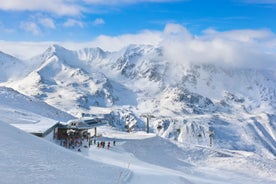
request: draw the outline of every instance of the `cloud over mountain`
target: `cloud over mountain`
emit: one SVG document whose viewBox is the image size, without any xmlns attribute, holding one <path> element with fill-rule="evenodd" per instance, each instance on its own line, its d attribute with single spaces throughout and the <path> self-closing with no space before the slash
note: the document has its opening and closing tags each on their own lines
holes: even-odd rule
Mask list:
<svg viewBox="0 0 276 184">
<path fill-rule="evenodd" d="M 153 131 L 161 136 L 176 140 L 183 143 L 189 140 L 196 144 L 208 145 L 209 141 L 208 132 L 213 129 L 216 133 L 216 145 L 222 148 L 242 150 L 246 151 L 256 149 L 258 153 L 263 154 L 263 148 L 268 152 L 269 157 L 275 156 L 274 142 L 266 133 L 262 136 L 264 127 L 258 125 L 267 123 L 268 131 L 274 129 L 276 96 L 276 82 L 275 69 L 264 70 L 267 66 L 254 67 L 250 65 L 246 66 L 241 57 L 235 47 L 239 43 L 243 49 L 255 44 L 260 40 L 267 41 L 267 37 L 262 34 L 253 34 L 252 39 L 234 39 L 227 35 L 218 36 L 213 32 L 200 37 L 191 34 L 183 27 L 176 25 L 168 25 L 165 32 L 158 35 L 164 39 L 156 45 L 129 45 L 117 51 L 109 52 L 99 48 L 88 48 L 77 50 L 70 50 L 58 45 L 53 45 L 39 55 L 25 62 L 28 73 L 18 78 L 13 78 L 8 71 L 1 84 L 19 91 L 24 94 L 38 98 L 53 106 L 76 116 L 98 114 L 102 114 L 109 120 L 111 125 L 123 130 L 129 129 L 144 130 L 145 124 L 141 114 L 152 113 L 157 118 L 151 122 L 151 127 Z M 16 65 L 16 59 L 3 54 L 3 65 L 9 57 L 12 65 L 7 65 L 8 68 L 21 72 L 20 65 Z M 247 53 L 259 53 L 264 56 L 266 52 L 257 49 Z M 234 139 L 228 139 L 229 135 L 234 135 Z M 237 135 L 245 135 L 249 137 L 241 137 Z M 251 62 L 257 63 L 257 58 Z M 255 144 L 256 139 L 261 144 Z M 218 38 L 225 36 L 224 40 Z M 268 137 L 264 142 L 263 137 Z M 232 53 L 234 58 L 230 58 Z M 5 72 L 4 67 L 0 67 Z"/>
<path fill-rule="evenodd" d="M 140 44 L 153 45 L 159 47 L 163 47 L 165 56 L 170 60 L 172 60 L 177 63 L 215 63 L 221 65 L 236 66 L 240 67 L 249 66 L 253 68 L 275 68 L 276 58 L 276 35 L 272 32 L 268 30 L 236 30 L 221 32 L 211 29 L 206 30 L 200 35 L 193 34 L 184 27 L 178 24 L 167 24 L 163 31 L 150 30 L 146 30 L 139 32 L 136 34 L 126 34 L 115 36 L 101 35 L 91 41 L 85 42 L 54 42 L 72 50 L 80 49 L 86 47 L 99 47 L 105 50 L 112 51 L 117 51 L 131 44 Z M 3 44 L 0 45 L 0 50 L 14 55 L 20 53 L 25 58 L 31 57 L 40 53 L 47 48 L 49 44 L 53 44 L 53 42 L 23 43 L 8 42 L 2 41 Z M 26 52 L 20 52 L 23 47 L 26 49 Z M 33 52 L 38 49 L 39 52 Z"/>
</svg>

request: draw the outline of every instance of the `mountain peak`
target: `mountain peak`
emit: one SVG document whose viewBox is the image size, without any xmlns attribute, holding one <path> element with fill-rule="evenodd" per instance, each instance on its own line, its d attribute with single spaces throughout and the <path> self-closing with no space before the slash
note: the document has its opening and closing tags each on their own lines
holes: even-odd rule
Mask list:
<svg viewBox="0 0 276 184">
<path fill-rule="evenodd" d="M 73 62 L 75 61 L 76 55 L 74 52 L 67 49 L 59 45 L 55 44 L 54 44 L 50 46 L 41 54 L 31 59 L 31 63 L 34 63 L 34 69 L 38 68 L 52 61 L 58 60 L 63 62 L 66 61 L 67 63 L 72 61 Z"/>
<path fill-rule="evenodd" d="M 59 55 L 59 54 L 64 52 L 68 52 L 68 49 L 65 48 L 57 44 L 52 44 L 54 45 L 49 46 L 47 50 L 45 52 L 50 54 L 53 55 Z"/>
</svg>

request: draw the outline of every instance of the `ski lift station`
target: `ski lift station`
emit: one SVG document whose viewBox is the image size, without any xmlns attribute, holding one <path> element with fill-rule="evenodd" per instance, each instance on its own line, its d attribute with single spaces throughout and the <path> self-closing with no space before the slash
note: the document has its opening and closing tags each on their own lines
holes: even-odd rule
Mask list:
<svg viewBox="0 0 276 184">
<path fill-rule="evenodd" d="M 90 139 L 91 136 L 89 131 L 90 129 L 94 129 L 94 135 L 92 136 L 97 136 L 97 127 L 107 124 L 107 121 L 102 119 L 95 118 L 83 117 L 83 118 L 71 120 L 64 124 L 59 123 L 54 129 L 53 134 L 54 139 L 56 140 L 60 140 L 67 139 L 71 137 L 78 137 L 83 138 Z"/>
<path fill-rule="evenodd" d="M 70 136 L 75 135 L 79 136 L 80 137 L 86 137 L 90 136 L 90 131 L 88 130 L 94 129 L 94 135 L 92 136 L 97 136 L 97 127 L 107 124 L 107 121 L 99 118 L 83 117 L 83 118 L 71 120 L 65 123 L 48 119 L 43 119 L 38 121 L 20 124 L 11 124 L 14 126 L 26 132 L 30 133 L 39 137 L 48 137 L 51 139 L 55 140 L 59 140 L 70 137 Z"/>
</svg>

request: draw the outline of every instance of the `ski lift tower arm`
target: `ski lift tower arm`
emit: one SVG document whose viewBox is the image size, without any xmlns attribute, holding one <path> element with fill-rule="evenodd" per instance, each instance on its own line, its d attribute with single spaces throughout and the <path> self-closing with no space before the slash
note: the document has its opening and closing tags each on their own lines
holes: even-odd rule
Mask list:
<svg viewBox="0 0 276 184">
<path fill-rule="evenodd" d="M 145 117 L 147 121 L 147 133 L 149 133 L 149 121 L 151 118 L 155 118 L 155 116 L 151 114 L 147 113 L 148 114 L 142 114 L 141 117 Z"/>
</svg>

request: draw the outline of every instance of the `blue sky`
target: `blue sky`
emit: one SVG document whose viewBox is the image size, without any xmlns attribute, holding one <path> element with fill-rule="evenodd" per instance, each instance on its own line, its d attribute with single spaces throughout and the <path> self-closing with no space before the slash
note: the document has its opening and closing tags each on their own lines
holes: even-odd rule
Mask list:
<svg viewBox="0 0 276 184">
<path fill-rule="evenodd" d="M 194 35 L 201 35 L 206 29 L 213 29 L 219 31 L 239 30 L 244 29 L 260 30 L 265 29 L 270 31 L 276 34 L 276 0 L 181 0 L 80 0 L 8 0 L 0 0 L 0 40 L 11 41 L 69 41 L 82 42 L 94 39 L 101 35 L 115 36 L 129 34 L 136 34 L 145 30 L 153 30 L 160 31 L 169 23 L 179 24 L 186 28 Z"/>
<path fill-rule="evenodd" d="M 0 50 L 6 53 L 25 60 L 42 53 L 51 45 L 58 44 L 68 49 L 76 50 L 88 47 L 99 47 L 104 50 L 117 51 L 131 44 L 148 44 L 163 48 L 166 59 L 172 62 L 208 62 L 234 66 L 251 66 L 265 68 L 276 68 L 276 0 L 150 0 L 0 0 Z"/>
</svg>

